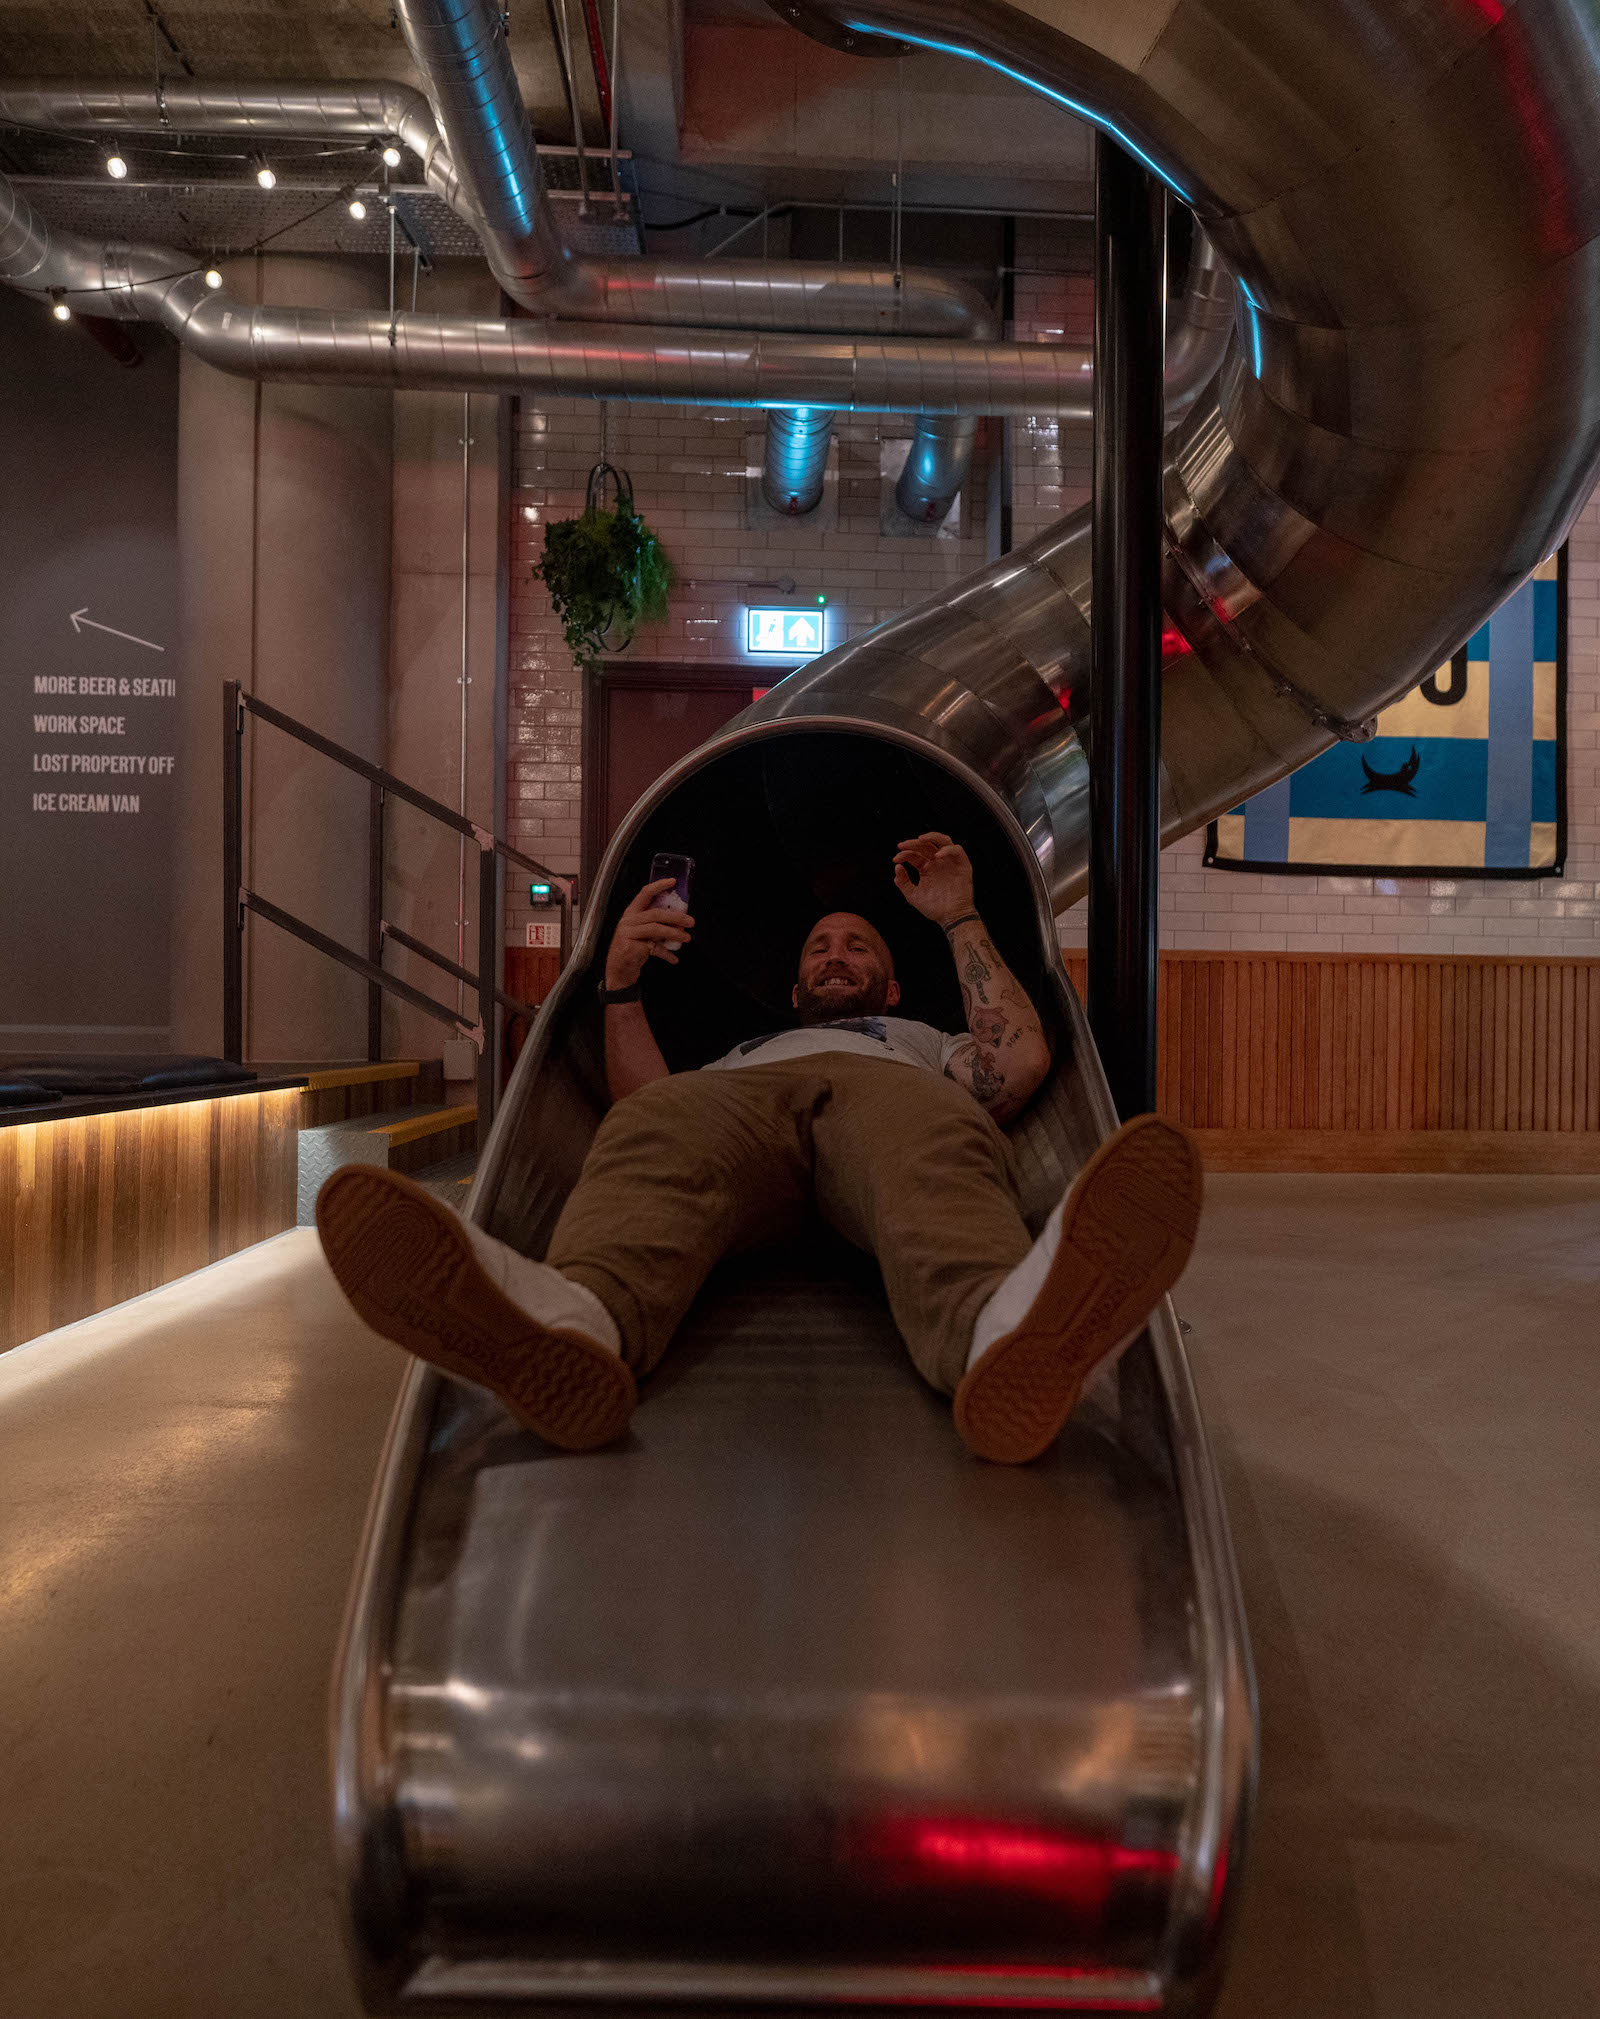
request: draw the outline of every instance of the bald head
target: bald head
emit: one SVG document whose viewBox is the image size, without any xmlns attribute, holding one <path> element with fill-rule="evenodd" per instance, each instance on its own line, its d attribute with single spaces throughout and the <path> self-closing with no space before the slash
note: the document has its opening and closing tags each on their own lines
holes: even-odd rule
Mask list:
<svg viewBox="0 0 1600 2019">
<path fill-rule="evenodd" d="M 889 947 L 877 929 L 862 915 L 835 911 L 816 921 L 803 946 L 792 1000 L 803 1024 L 815 1024 L 842 1018 L 878 1015 L 899 1003 L 900 992 Z"/>
</svg>

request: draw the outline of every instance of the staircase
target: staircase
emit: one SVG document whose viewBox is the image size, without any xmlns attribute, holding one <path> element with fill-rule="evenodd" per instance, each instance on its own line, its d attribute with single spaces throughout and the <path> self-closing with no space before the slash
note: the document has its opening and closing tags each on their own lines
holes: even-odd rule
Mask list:
<svg viewBox="0 0 1600 2019">
<path fill-rule="evenodd" d="M 325 1179 L 344 1163 L 360 1162 L 403 1172 L 454 1204 L 464 1204 L 475 1169 L 478 1145 L 478 1112 L 475 1104 L 445 1106 L 442 1061 L 413 1060 L 347 1065 L 311 1071 L 301 1098 L 298 1168 L 298 1222 L 304 1226 L 313 1222 L 315 1197 Z"/>
</svg>

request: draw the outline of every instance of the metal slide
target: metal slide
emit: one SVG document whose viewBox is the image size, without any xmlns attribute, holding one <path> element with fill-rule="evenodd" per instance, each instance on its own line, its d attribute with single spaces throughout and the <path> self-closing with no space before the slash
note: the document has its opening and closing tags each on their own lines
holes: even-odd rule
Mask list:
<svg viewBox="0 0 1600 2019">
<path fill-rule="evenodd" d="M 728 1264 L 712 1280 L 617 1449 L 579 1458 L 550 1452 L 481 1393 L 414 1369 L 382 1465 L 339 1665 L 334 1738 L 338 1843 L 362 1988 L 373 2011 L 876 2009 L 997 2002 L 1071 2010 L 1206 2010 L 1242 1850 L 1254 1760 L 1253 1690 L 1225 1520 L 1170 1306 L 1094 1392 L 1048 1459 L 1018 1471 L 972 1461 L 894 1334 L 870 1262 L 826 1240 Z M 539 1253 L 606 1105 L 595 981 L 615 916 L 666 846 L 696 855 L 696 943 L 677 969 L 652 969 L 646 1006 L 672 1066 L 693 1066 L 782 1018 L 800 937 L 823 908 L 869 905 L 891 931 L 911 1013 L 959 1029 L 960 1002 L 944 941 L 894 894 L 887 869 L 900 834 L 940 825 L 970 847 L 986 919 L 1048 1018 L 1058 1062 L 1048 1087 L 1014 1131 L 1036 1225 L 1113 1118 L 1083 1019 L 1059 959 L 1050 901 L 1026 835 L 1000 795 L 916 730 L 813 718 L 736 726 L 657 785 L 608 852 L 577 952 L 521 1058 L 473 1196 L 474 1218 Z"/>
<path fill-rule="evenodd" d="M 363 1991 L 374 2011 L 868 2011 L 965 2005 L 1198 2013 L 1212 2003 L 1248 1815 L 1254 1736 L 1250 1675 L 1224 1518 L 1170 1309 L 1099 1386 L 1049 1459 L 1015 1472 L 972 1464 L 907 1364 L 859 1257 L 751 1257 L 714 1279 L 618 1450 L 574 1460 L 543 1450 L 478 1394 L 414 1372 L 383 1464 L 337 1675 L 336 1828 Z M 856 53 L 908 44 L 986 61 L 1107 126 L 1190 203 L 1239 285 L 1236 330 L 1220 372 L 1165 449 L 1164 827 L 1180 834 L 1366 724 L 1449 653 L 1558 541 L 1592 487 L 1600 432 L 1600 189 L 1592 142 L 1600 69 L 1590 10 L 1573 0 L 1074 0 L 782 0 L 784 19 Z M 651 792 L 609 852 L 576 954 L 519 1063 L 470 1210 L 492 1230 L 540 1250 L 604 1104 L 594 974 L 614 918 L 658 847 L 699 858 L 694 960 L 652 981 L 651 1014 L 675 1067 L 709 1058 L 781 1013 L 800 932 L 820 908 L 854 901 L 907 827 L 946 826 L 973 850 L 984 913 L 1054 1027 L 1055 1077 L 1015 1130 L 1037 1219 L 1111 1120 L 1095 1059 L 1057 955 L 1051 913 L 1083 888 L 1089 533 L 1085 514 L 792 677 Z M 894 397 L 923 411 L 959 411 L 962 374 L 1028 376 L 1018 355 L 927 345 L 893 353 Z M 949 974 L 912 935 L 901 964 L 917 1014 L 950 1025 Z M 740 398 L 841 406 L 799 354 Z M 627 363 L 634 397 L 683 397 L 655 338 Z M 319 370 L 370 371 L 361 330 L 337 328 Z M 488 367 L 440 332 L 428 373 Z M 299 331 L 251 330 L 265 369 Z"/>
</svg>

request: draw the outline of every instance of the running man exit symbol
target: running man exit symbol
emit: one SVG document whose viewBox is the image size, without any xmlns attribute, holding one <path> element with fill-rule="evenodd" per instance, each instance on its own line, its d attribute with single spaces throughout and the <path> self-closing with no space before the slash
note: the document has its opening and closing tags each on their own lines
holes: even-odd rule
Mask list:
<svg viewBox="0 0 1600 2019">
<path fill-rule="evenodd" d="M 747 610 L 747 650 L 752 653 L 779 655 L 789 657 L 807 657 L 823 650 L 823 612 L 786 609 L 761 609 L 752 607 Z"/>
</svg>

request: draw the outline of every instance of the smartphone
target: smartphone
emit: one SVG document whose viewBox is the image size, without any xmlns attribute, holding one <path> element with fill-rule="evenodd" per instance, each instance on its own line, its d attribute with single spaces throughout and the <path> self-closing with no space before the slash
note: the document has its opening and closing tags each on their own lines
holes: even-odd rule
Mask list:
<svg viewBox="0 0 1600 2019">
<path fill-rule="evenodd" d="M 689 911 L 691 879 L 694 867 L 694 859 L 682 854 L 660 853 L 652 858 L 647 881 L 651 883 L 670 876 L 674 879 L 674 888 L 658 893 L 649 908 L 675 912 Z"/>
</svg>

